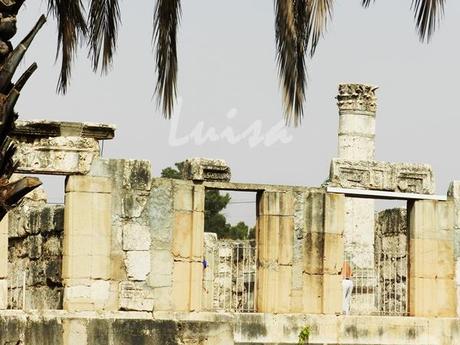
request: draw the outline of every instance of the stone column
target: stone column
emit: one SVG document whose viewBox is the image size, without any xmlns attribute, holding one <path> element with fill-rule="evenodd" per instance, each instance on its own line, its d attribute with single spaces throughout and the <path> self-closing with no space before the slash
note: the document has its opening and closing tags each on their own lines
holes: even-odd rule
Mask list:
<svg viewBox="0 0 460 345">
<path fill-rule="evenodd" d="M 174 181 L 174 218 L 172 236 L 173 273 L 172 280 L 172 303 L 174 311 L 200 311 L 202 308 L 203 286 L 203 265 L 204 239 L 204 212 L 205 190 L 203 186 L 195 185 L 189 182 L 179 181 Z"/>
<path fill-rule="evenodd" d="M 409 222 L 409 312 L 410 316 L 431 317 L 456 317 L 457 298 L 456 297 L 454 251 L 454 204 L 451 200 L 446 201 L 421 200 L 408 202 Z"/>
<path fill-rule="evenodd" d="M 257 230 L 257 246 L 258 256 L 257 275 L 256 308 L 257 312 L 281 313 L 287 313 L 291 312 L 293 258 L 294 220 L 293 193 L 288 191 L 271 192 L 266 191 L 261 194 L 258 205 Z"/>
<path fill-rule="evenodd" d="M 350 160 L 375 160 L 375 133 L 376 99 L 375 93 L 376 87 L 358 84 L 340 84 L 337 98 L 339 111 L 338 158 Z M 374 269 L 374 200 L 366 199 L 346 198 L 345 203 L 346 214 L 344 232 L 345 258 L 351 261 L 352 266 L 361 269 Z M 359 301 L 353 301 L 354 310 L 359 310 Z"/>
<path fill-rule="evenodd" d="M 6 215 L 0 223 L 0 309 L 7 309 L 8 303 L 8 250 L 8 215 Z"/>
<path fill-rule="evenodd" d="M 105 309 L 109 299 L 110 289 L 110 260 L 111 238 L 111 179 L 104 177 L 80 176 L 69 176 L 66 181 L 64 223 L 63 268 L 62 272 L 64 284 L 64 309 L 73 311 L 86 310 L 101 310 Z"/>
</svg>

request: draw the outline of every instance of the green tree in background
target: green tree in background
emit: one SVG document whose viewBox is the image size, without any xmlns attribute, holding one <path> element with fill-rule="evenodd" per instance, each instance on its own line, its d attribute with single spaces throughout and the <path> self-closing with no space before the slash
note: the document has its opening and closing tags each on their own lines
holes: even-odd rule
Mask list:
<svg viewBox="0 0 460 345">
<path fill-rule="evenodd" d="M 231 200 L 231 196 L 227 193 L 222 195 L 219 190 L 207 190 L 205 193 L 205 207 L 204 232 L 212 232 L 216 233 L 219 239 L 243 239 L 254 238 L 254 228 L 249 229 L 249 228 L 245 223 L 241 221 L 237 225 L 233 226 L 227 222 L 226 217 L 221 213 L 227 206 Z M 161 171 L 161 177 L 177 179 L 182 179 L 182 175 L 181 170 L 183 166 L 183 163 L 175 163 L 175 167 L 167 167 Z"/>
</svg>

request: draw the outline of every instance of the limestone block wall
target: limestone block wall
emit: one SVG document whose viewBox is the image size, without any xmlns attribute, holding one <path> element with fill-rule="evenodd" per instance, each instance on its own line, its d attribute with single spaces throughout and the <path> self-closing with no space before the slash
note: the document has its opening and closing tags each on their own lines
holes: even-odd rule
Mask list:
<svg viewBox="0 0 460 345">
<path fill-rule="evenodd" d="M 423 316 L 452 317 L 456 316 L 457 301 L 456 296 L 454 248 L 454 204 L 453 200 L 443 201 L 421 200 L 408 202 L 409 222 L 409 315 L 414 316 Z"/>
<path fill-rule="evenodd" d="M 376 215 L 375 234 L 375 266 L 378 273 L 378 283 L 376 295 L 378 310 L 380 312 L 395 313 L 404 312 L 407 307 L 408 257 L 408 235 L 407 210 L 402 208 L 386 209 L 380 212 Z"/>
<path fill-rule="evenodd" d="M 152 180 L 150 163 L 146 161 L 118 160 L 98 160 L 93 166 L 91 172 L 91 176 L 103 176 L 112 180 L 111 239 L 111 282 L 114 292 L 111 296 L 112 309 L 145 311 L 160 310 L 171 310 L 184 311 L 199 310 L 202 304 L 203 246 L 204 214 L 204 188 L 189 181 L 156 178 Z"/>
<path fill-rule="evenodd" d="M 38 202 L 26 199 L 21 205 L 10 212 L 7 219 L 8 239 L 8 308 L 15 309 L 62 309 L 63 303 L 63 284 L 61 275 L 62 269 L 62 250 L 64 223 L 64 205 L 47 205 L 44 200 Z M 24 277 L 25 279 L 25 305 L 23 305 L 23 292 Z"/>
</svg>

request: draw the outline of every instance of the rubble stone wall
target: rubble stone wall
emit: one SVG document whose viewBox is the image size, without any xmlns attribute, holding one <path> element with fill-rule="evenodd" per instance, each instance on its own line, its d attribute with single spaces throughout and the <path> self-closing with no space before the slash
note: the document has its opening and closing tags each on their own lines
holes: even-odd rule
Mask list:
<svg viewBox="0 0 460 345">
<path fill-rule="evenodd" d="M 64 209 L 63 205 L 34 204 L 27 199 L 22 205 L 9 213 L 8 266 L 8 274 L 9 296 L 8 307 L 14 309 L 62 309 L 63 293 L 63 287 L 61 275 L 62 267 L 62 247 L 64 223 L 63 219 Z M 25 306 L 23 306 L 23 291 L 24 277 L 25 281 Z"/>
</svg>

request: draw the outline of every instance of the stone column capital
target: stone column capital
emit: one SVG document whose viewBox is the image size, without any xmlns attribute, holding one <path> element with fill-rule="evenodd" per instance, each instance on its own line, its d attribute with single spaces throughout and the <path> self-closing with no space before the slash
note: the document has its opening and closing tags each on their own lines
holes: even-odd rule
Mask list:
<svg viewBox="0 0 460 345">
<path fill-rule="evenodd" d="M 339 113 L 346 112 L 348 113 L 356 111 L 361 112 L 366 112 L 375 114 L 377 106 L 377 100 L 375 92 L 379 87 L 361 84 L 339 84 L 337 97 L 338 102 L 337 104 L 339 108 Z"/>
</svg>

